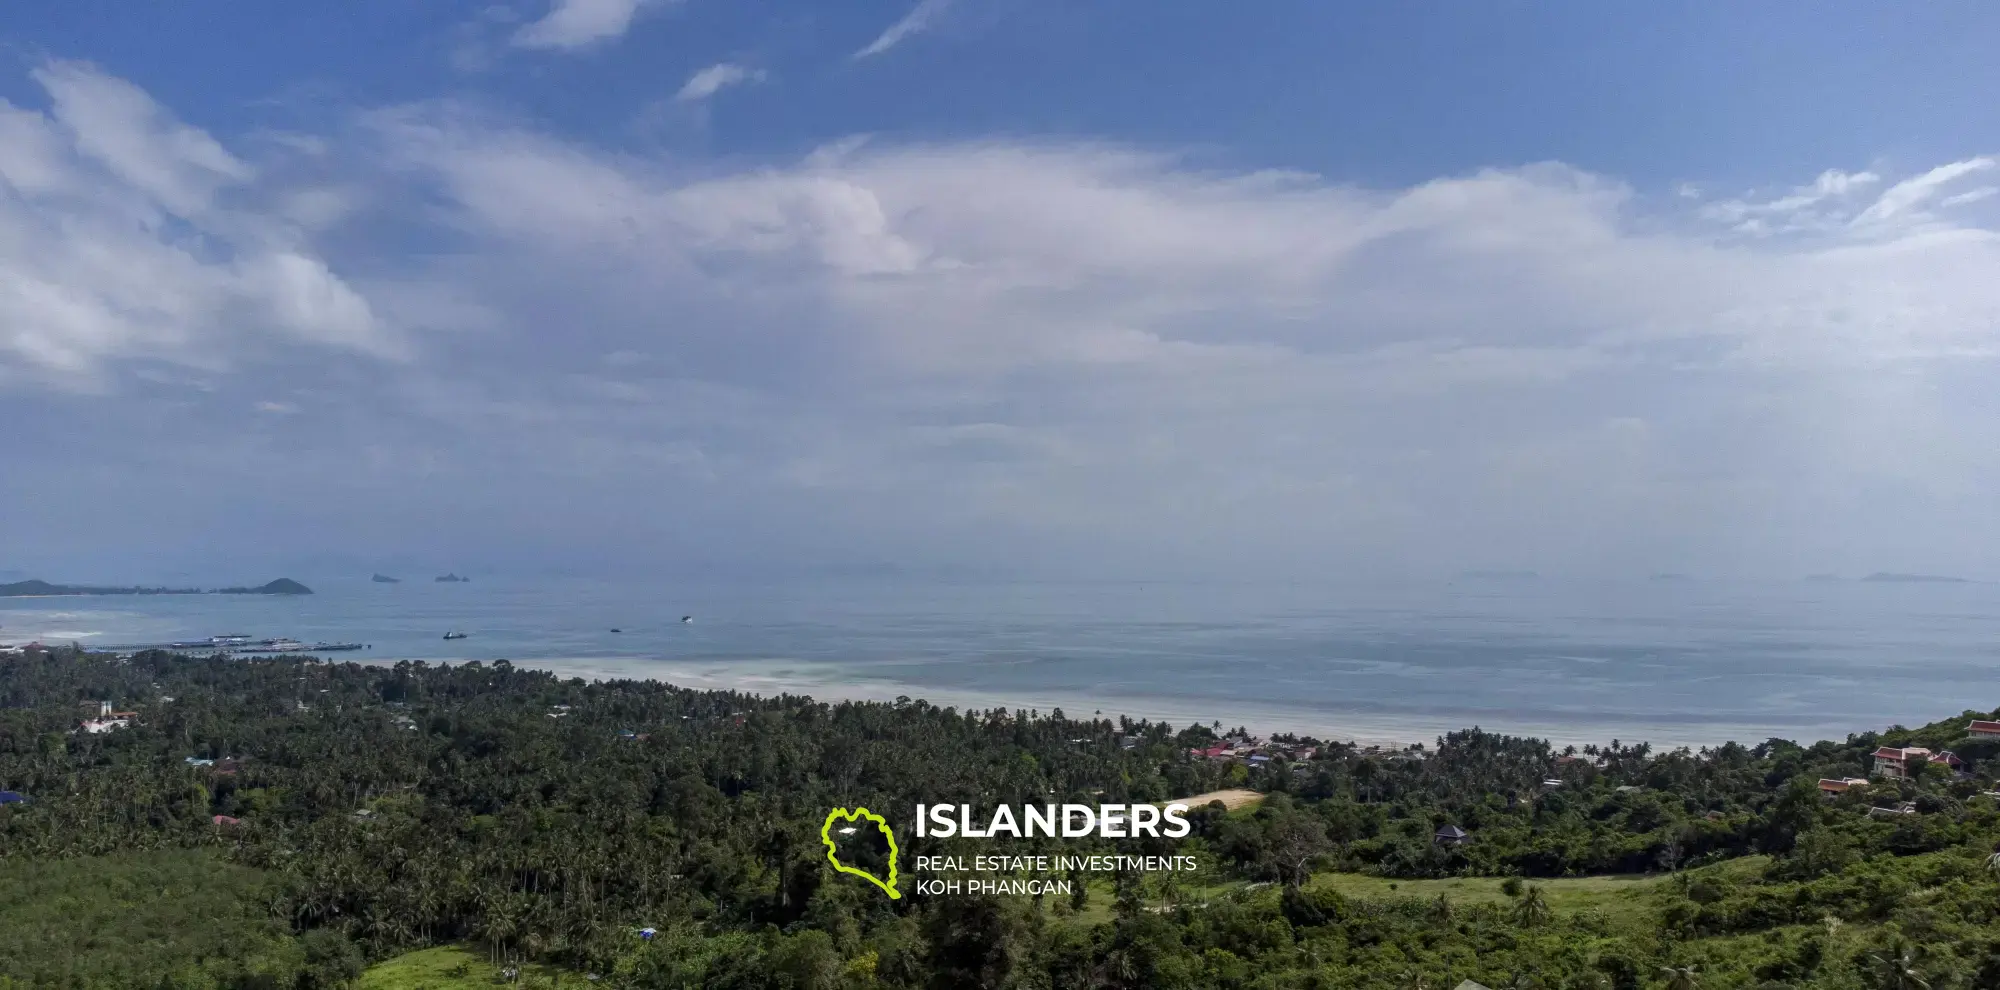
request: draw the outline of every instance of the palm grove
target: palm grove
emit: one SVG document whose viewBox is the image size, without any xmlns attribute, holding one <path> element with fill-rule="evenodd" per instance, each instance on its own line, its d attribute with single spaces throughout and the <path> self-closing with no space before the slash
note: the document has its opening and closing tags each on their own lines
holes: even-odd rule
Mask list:
<svg viewBox="0 0 2000 990">
<path fill-rule="evenodd" d="M 531 960 L 599 986 L 824 988 L 1008 987 L 1443 988 L 1468 978 L 1498 987 L 2000 987 L 2000 883 L 1991 869 L 2000 816 L 1981 771 L 2000 745 L 1963 737 L 1967 718 L 1802 747 L 1785 741 L 1691 752 L 1616 744 L 1557 753 L 1547 743 L 1472 730 L 1444 736 L 1419 759 L 1334 745 L 1259 766 L 1193 756 L 1220 728 L 935 707 L 920 701 L 839 704 L 683 690 L 652 682 L 567 680 L 507 664 L 372 666 L 297 658 L 233 660 L 144 653 L 126 658 L 59 648 L 0 658 L 0 786 L 26 798 L 0 807 L 0 986 L 332 987 L 353 981 L 369 963 L 432 945 L 469 945 L 491 975 Z M 817 830 L 830 807 L 864 805 L 905 816 L 918 804 L 1145 803 L 1246 785 L 1269 796 L 1252 810 L 1198 809 L 1191 839 L 934 840 L 901 829 L 902 856 L 991 853 L 1197 855 L 1199 873 L 1076 875 L 1070 897 L 885 896 L 828 866 Z M 1958 777 L 1938 766 L 1827 798 L 1815 782 L 1867 775 L 1869 753 L 1883 743 L 1955 750 L 1976 772 Z M 104 700 L 140 713 L 129 729 L 79 733 L 80 714 Z"/>
</svg>

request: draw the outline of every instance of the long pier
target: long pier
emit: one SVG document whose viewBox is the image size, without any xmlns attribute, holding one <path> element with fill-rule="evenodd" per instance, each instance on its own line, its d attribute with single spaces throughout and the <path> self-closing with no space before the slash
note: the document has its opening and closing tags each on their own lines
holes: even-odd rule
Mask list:
<svg viewBox="0 0 2000 990">
<path fill-rule="evenodd" d="M 323 642 L 310 644 L 286 638 L 256 639 L 229 637 L 215 637 L 208 640 L 161 643 L 98 646 L 93 649 L 121 652 L 137 652 L 157 650 L 187 653 L 222 654 L 297 654 L 358 651 L 370 648 L 369 644 L 355 643 L 331 643 Z"/>
</svg>

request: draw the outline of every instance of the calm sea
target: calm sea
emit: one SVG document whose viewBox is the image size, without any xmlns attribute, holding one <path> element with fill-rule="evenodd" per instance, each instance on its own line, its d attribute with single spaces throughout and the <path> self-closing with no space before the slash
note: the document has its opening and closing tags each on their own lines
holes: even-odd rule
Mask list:
<svg viewBox="0 0 2000 990">
<path fill-rule="evenodd" d="M 1464 582 L 1398 586 L 1237 586 L 1169 584 L 826 584 L 677 586 L 477 579 L 471 584 L 435 584 L 426 578 L 395 585 L 320 578 L 311 597 L 208 596 L 0 599 L 0 640 L 122 645 L 232 634 L 371 644 L 342 658 L 372 662 L 497 660 L 589 677 L 652 677 L 684 685 L 888 700 L 901 694 L 942 704 L 1118 714 L 1375 740 L 1418 741 L 1471 724 L 1570 742 L 1648 740 L 1663 746 L 1786 738 L 1809 741 L 2000 706 L 2000 585 L 1652 582 L 1584 585 L 1552 581 Z"/>
</svg>

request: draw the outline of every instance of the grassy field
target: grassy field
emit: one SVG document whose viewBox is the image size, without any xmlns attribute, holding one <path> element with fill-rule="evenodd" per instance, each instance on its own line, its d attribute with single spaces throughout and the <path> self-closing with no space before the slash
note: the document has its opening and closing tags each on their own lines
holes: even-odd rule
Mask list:
<svg viewBox="0 0 2000 990">
<path fill-rule="evenodd" d="M 459 946 L 449 946 L 418 951 L 390 959 L 368 969 L 355 986 L 360 990 L 490 990 L 494 985 L 498 968 L 491 964 L 484 953 L 476 949 Z M 584 987 L 589 985 L 581 975 L 539 966 L 526 966 L 519 987 Z"/>
<path fill-rule="evenodd" d="M 1181 803 L 1195 809 L 1201 808 L 1213 801 L 1221 801 L 1227 810 L 1234 811 L 1246 808 L 1253 808 L 1264 801 L 1267 796 L 1262 793 L 1245 789 L 1230 789 L 1205 793 L 1188 797 L 1173 799 L 1169 802 L 1158 802 L 1158 804 Z"/>
<path fill-rule="evenodd" d="M 1617 875 L 1523 880 L 1524 885 L 1540 888 L 1552 909 L 1560 915 L 1596 911 L 1615 921 L 1647 922 L 1656 906 L 1652 895 L 1670 880 L 1662 874 L 1646 875 Z M 1429 902 L 1441 895 L 1461 906 L 1484 904 L 1509 905 L 1515 902 L 1503 892 L 1502 878 L 1454 878 L 1430 880 L 1398 880 L 1363 874 L 1333 873 L 1314 876 L 1308 885 L 1309 889 L 1332 889 L 1347 897 L 1362 900 L 1414 899 Z M 1242 894 L 1277 897 L 1280 891 L 1273 885 L 1234 881 L 1208 886 L 1191 886 L 1181 891 L 1181 903 L 1196 904 Z M 1114 890 L 1110 879 L 1092 879 L 1090 904 L 1071 917 L 1073 923 L 1088 925 L 1107 923 L 1113 918 Z M 1688 873 L 1693 877 L 1705 874 L 1752 876 L 1760 874 L 1769 858 L 1752 855 Z M 1148 906 L 1163 907 L 1166 902 L 1155 897 Z"/>
<path fill-rule="evenodd" d="M 1648 895 L 1667 881 L 1663 876 L 1598 876 L 1523 881 L 1542 890 L 1551 908 L 1560 915 L 1596 910 L 1617 921 L 1642 921 L 1651 914 L 1653 901 Z M 1456 878 L 1433 880 L 1396 880 L 1361 874 L 1339 873 L 1313 876 L 1308 889 L 1332 889 L 1350 898 L 1365 900 L 1415 899 L 1430 902 L 1442 894 L 1459 906 L 1483 904 L 1511 905 L 1515 901 L 1502 892 L 1500 878 Z M 1235 881 L 1211 886 L 1190 886 L 1180 896 L 1181 903 L 1198 904 L 1241 894 L 1276 897 L 1281 893 L 1276 885 Z M 1072 917 L 1073 923 L 1088 925 L 1108 923 L 1114 916 L 1115 891 L 1109 879 L 1092 879 L 1090 904 Z M 1166 901 L 1153 897 L 1148 906 L 1165 907 Z"/>
<path fill-rule="evenodd" d="M 370 968 L 357 985 L 358 990 L 469 990 L 494 986 L 496 969 L 477 948 L 453 946 L 412 952 Z M 1522 882 L 1540 888 L 1552 909 L 1560 915 L 1596 911 L 1617 922 L 1649 923 L 1657 901 L 1651 895 L 1671 882 L 1665 875 L 1614 875 L 1530 880 Z M 1441 894 L 1457 905 L 1514 904 L 1502 889 L 1502 878 L 1457 878 L 1430 880 L 1397 880 L 1361 874 L 1335 873 L 1313 876 L 1308 888 L 1336 890 L 1347 897 L 1364 900 L 1414 899 L 1429 902 Z M 1232 881 L 1215 885 L 1189 886 L 1178 897 L 1183 904 L 1197 904 L 1239 895 L 1278 897 L 1276 885 Z M 1082 911 L 1066 915 L 1067 923 L 1086 926 L 1109 923 L 1114 917 L 1114 891 L 1111 879 L 1099 876 L 1090 880 L 1090 902 Z M 579 974 L 529 965 L 520 987 L 584 987 L 589 985 Z M 1767 857 L 1750 856 L 1694 871 L 1689 874 L 1756 875 L 1767 865 Z M 1051 910 L 1064 897 L 1050 896 L 1045 903 Z M 1167 902 L 1154 898 L 1149 906 L 1163 909 Z"/>
<path fill-rule="evenodd" d="M 1523 880 L 1524 885 L 1540 888 L 1552 909 L 1560 915 L 1596 910 L 1611 918 L 1621 920 L 1643 920 L 1651 914 L 1655 902 L 1651 895 L 1671 881 L 1663 874 L 1619 875 Z M 1455 878 L 1431 880 L 1395 880 L 1374 876 L 1344 873 L 1315 876 L 1309 886 L 1318 889 L 1331 888 L 1350 898 L 1365 899 L 1413 898 L 1430 901 L 1442 894 L 1452 902 L 1465 905 L 1514 903 L 1502 890 L 1503 878 Z M 1749 856 L 1693 871 L 1689 875 L 1752 876 L 1762 873 L 1769 857 Z"/>
<path fill-rule="evenodd" d="M 1596 910 L 1612 917 L 1635 918 L 1650 912 L 1650 897 L 1642 896 L 1653 892 L 1664 879 L 1659 876 L 1612 875 L 1524 881 L 1528 885 L 1540 888 L 1552 909 L 1560 915 Z M 1330 874 L 1314 877 L 1309 886 L 1315 889 L 1333 889 L 1350 898 L 1373 899 L 1412 898 L 1430 902 L 1441 895 L 1458 905 L 1511 904 L 1515 902 L 1502 891 L 1500 878 L 1456 878 L 1432 880 L 1395 880 L 1359 874 Z"/>
</svg>

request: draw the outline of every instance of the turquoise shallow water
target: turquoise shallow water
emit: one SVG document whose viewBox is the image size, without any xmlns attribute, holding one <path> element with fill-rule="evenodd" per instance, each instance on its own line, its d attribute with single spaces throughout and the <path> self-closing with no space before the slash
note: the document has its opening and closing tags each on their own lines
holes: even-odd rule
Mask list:
<svg viewBox="0 0 2000 990">
<path fill-rule="evenodd" d="M 656 677 L 695 686 L 887 699 L 903 694 L 948 704 L 1090 711 L 1320 732 L 1345 737 L 1417 740 L 1470 724 L 1573 741 L 1648 739 L 1663 744 L 1822 738 L 2000 705 L 2000 585 L 1462 582 L 1392 586 L 846 583 L 673 585 L 490 579 L 459 585 L 305 577 L 318 594 L 299 598 L 217 596 L 0 599 L 0 642 L 143 643 L 231 633 L 372 644 L 347 660 L 508 660 L 580 675 Z M 471 633 L 464 641 L 441 640 L 453 628 Z"/>
</svg>

